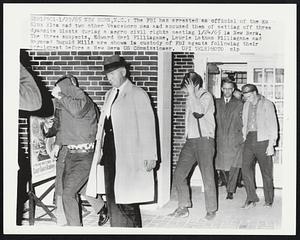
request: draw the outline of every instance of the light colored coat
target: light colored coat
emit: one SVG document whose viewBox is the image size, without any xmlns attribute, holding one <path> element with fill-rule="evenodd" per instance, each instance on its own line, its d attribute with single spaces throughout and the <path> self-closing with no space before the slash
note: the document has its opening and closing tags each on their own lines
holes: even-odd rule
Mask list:
<svg viewBox="0 0 300 240">
<path fill-rule="evenodd" d="M 139 203 L 144 202 L 149 202 L 154 200 L 154 180 L 153 171 L 147 172 L 144 166 L 144 160 L 157 160 L 157 154 L 155 122 L 153 111 L 150 102 L 149 98 L 144 90 L 134 85 L 128 80 L 126 84 L 111 108 L 111 116 L 114 134 L 116 154 L 116 173 L 114 186 L 116 203 L 121 204 Z M 105 134 L 103 127 L 107 111 L 109 111 L 108 100 L 113 91 L 109 90 L 105 97 L 105 102 L 102 108 L 100 119 L 98 125 L 98 130 L 96 138 L 96 148 L 87 186 L 86 194 L 94 197 L 98 193 L 104 193 L 104 186 L 103 167 L 98 164 L 102 156 L 103 145 Z"/>
<path fill-rule="evenodd" d="M 215 163 L 216 169 L 221 170 L 229 171 L 231 167 L 241 168 L 242 164 L 243 137 L 242 134 L 242 115 L 243 103 L 239 100 L 232 96 L 229 102 L 225 104 L 224 98 L 216 99 L 216 121 L 217 125 L 216 138 L 216 146 L 217 150 L 216 159 Z"/>
<path fill-rule="evenodd" d="M 278 125 L 274 106 L 272 102 L 267 99 L 263 96 L 259 95 L 260 99 L 258 102 L 257 109 L 256 119 L 257 127 L 257 141 L 263 141 L 268 140 L 274 145 L 276 145 L 276 141 L 278 137 Z M 245 141 L 248 131 L 247 126 L 248 124 L 249 102 L 245 102 L 243 108 L 243 137 Z"/>
</svg>

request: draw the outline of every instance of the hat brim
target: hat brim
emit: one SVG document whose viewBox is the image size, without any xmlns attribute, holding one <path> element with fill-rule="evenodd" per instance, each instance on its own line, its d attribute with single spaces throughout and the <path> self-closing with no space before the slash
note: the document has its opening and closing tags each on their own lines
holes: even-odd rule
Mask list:
<svg viewBox="0 0 300 240">
<path fill-rule="evenodd" d="M 106 74 L 122 67 L 126 67 L 126 64 L 122 62 L 117 62 L 109 64 L 108 64 L 105 66 L 104 64 L 104 71 L 101 72 L 101 74 Z"/>
<path fill-rule="evenodd" d="M 119 66 L 119 67 L 110 68 L 101 72 L 101 74 L 105 75 L 106 74 L 115 70 L 122 67 L 123 66 Z"/>
</svg>

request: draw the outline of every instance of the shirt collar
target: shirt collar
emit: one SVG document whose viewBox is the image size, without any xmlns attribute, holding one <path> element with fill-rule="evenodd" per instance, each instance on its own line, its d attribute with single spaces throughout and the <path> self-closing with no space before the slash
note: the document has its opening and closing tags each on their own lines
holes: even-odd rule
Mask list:
<svg viewBox="0 0 300 240">
<path fill-rule="evenodd" d="M 119 90 L 119 94 L 123 91 L 126 85 L 127 85 L 129 81 L 127 78 L 124 83 L 118 88 L 116 88 L 113 90 L 117 91 L 117 89 Z"/>
<path fill-rule="evenodd" d="M 198 89 L 200 88 L 196 88 L 195 91 L 195 95 L 198 97 L 200 97 L 202 94 L 203 93 L 206 91 L 202 88 Z"/>
<path fill-rule="evenodd" d="M 224 97 L 224 102 L 226 102 L 226 99 L 228 103 L 231 99 L 231 97 L 228 98 Z"/>
</svg>

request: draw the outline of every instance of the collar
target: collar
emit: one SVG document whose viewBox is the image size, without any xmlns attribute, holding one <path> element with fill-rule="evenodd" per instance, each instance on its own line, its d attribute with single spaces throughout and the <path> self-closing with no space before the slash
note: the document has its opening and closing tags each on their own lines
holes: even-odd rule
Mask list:
<svg viewBox="0 0 300 240">
<path fill-rule="evenodd" d="M 205 92 L 207 91 L 202 88 L 199 89 L 195 89 L 195 94 L 198 98 L 199 97 Z"/>
<path fill-rule="evenodd" d="M 125 86 L 129 83 L 129 81 L 127 78 L 125 81 L 119 88 L 114 88 L 114 91 L 117 91 L 117 89 L 119 90 L 119 94 L 123 91 L 124 91 Z"/>
<path fill-rule="evenodd" d="M 227 98 L 224 97 L 224 101 L 225 103 L 227 99 L 228 101 L 228 103 L 231 99 L 231 97 Z"/>
</svg>

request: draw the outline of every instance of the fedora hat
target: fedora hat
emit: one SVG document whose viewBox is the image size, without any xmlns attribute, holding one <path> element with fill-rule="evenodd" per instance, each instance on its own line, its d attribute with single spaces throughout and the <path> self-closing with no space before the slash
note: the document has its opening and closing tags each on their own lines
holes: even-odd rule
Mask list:
<svg viewBox="0 0 300 240">
<path fill-rule="evenodd" d="M 112 56 L 105 58 L 103 63 L 104 67 L 104 71 L 102 71 L 102 74 L 106 74 L 115 70 L 121 67 L 126 67 L 127 64 L 126 64 L 125 60 L 118 55 L 112 55 Z"/>
</svg>

